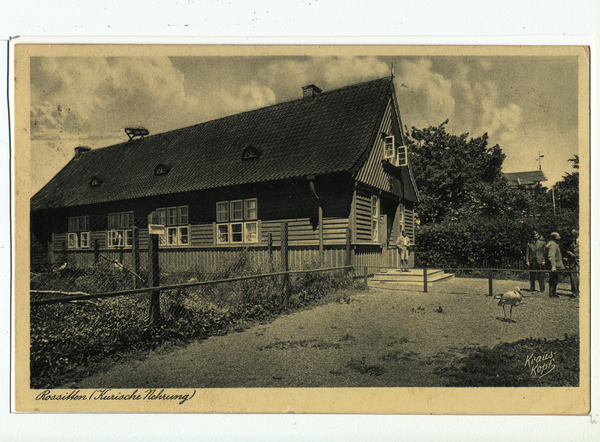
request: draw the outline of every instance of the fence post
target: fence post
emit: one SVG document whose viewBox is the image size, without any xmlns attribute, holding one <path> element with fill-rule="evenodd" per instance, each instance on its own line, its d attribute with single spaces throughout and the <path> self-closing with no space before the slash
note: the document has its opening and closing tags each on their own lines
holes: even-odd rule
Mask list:
<svg viewBox="0 0 600 442">
<path fill-rule="evenodd" d="M 346 246 L 345 261 L 343 265 L 348 266 L 352 265 L 351 246 L 351 234 L 352 232 L 350 227 L 348 227 L 346 231 Z M 350 269 L 345 269 L 345 274 L 349 273 Z"/>
<path fill-rule="evenodd" d="M 269 269 L 273 270 L 273 238 L 272 233 L 268 233 L 267 251 L 268 255 L 268 261 Z"/>
<path fill-rule="evenodd" d="M 488 275 L 489 291 L 489 296 L 493 296 L 493 273 L 491 270 Z"/>
<path fill-rule="evenodd" d="M 62 248 L 60 256 L 61 258 L 62 263 L 68 263 L 68 257 L 66 243 L 64 242 L 62 242 Z"/>
<path fill-rule="evenodd" d="M 288 225 L 287 221 L 283 221 L 281 225 L 281 232 L 280 236 L 281 240 L 281 265 L 282 271 L 286 272 L 289 271 L 288 250 Z M 291 292 L 290 284 L 289 279 L 289 273 L 283 274 L 283 291 L 284 301 L 286 305 L 288 303 Z"/>
<path fill-rule="evenodd" d="M 158 287 L 160 282 L 159 255 L 159 251 L 158 247 L 159 243 L 159 236 L 154 234 L 149 235 L 148 252 L 148 287 Z M 150 301 L 149 318 L 150 324 L 155 325 L 157 324 L 160 317 L 160 290 L 151 291 Z"/>
<path fill-rule="evenodd" d="M 324 249 L 323 226 L 323 210 L 321 200 L 319 200 L 318 214 L 319 236 L 319 258 L 320 262 L 319 265 L 323 267 L 324 257 Z"/>
<path fill-rule="evenodd" d="M 368 286 L 368 266 L 364 266 L 364 282 L 365 286 Z"/>
<path fill-rule="evenodd" d="M 133 271 L 136 275 L 133 275 L 133 288 L 136 289 L 137 287 L 137 279 L 138 281 L 137 275 L 139 275 L 139 265 L 140 261 L 139 252 L 139 238 L 138 229 L 135 225 L 132 229 L 132 263 Z"/>
<path fill-rule="evenodd" d="M 97 264 L 99 260 L 100 255 L 99 250 L 99 242 L 96 238 L 96 240 L 94 240 L 94 264 Z"/>
<path fill-rule="evenodd" d="M 425 294 L 426 293 L 428 292 L 427 281 L 427 268 L 424 268 L 423 271 L 424 290 Z"/>
</svg>

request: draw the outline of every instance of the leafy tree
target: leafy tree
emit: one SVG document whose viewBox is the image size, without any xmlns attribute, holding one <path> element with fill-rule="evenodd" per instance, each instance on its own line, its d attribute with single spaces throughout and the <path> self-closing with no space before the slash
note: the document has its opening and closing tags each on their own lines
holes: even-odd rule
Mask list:
<svg viewBox="0 0 600 442">
<path fill-rule="evenodd" d="M 477 138 L 470 138 L 468 133 L 457 136 L 446 132 L 447 120 L 440 125 L 420 130 L 414 127 L 406 134 L 417 186 L 422 196 L 422 201 L 419 205 L 419 218 L 422 224 L 436 223 L 446 219 L 458 219 L 462 217 L 478 215 L 491 216 L 499 214 L 504 210 L 497 197 L 498 192 L 506 192 L 506 182 L 502 175 L 501 170 L 505 156 L 498 145 L 489 148 L 487 133 Z"/>
<path fill-rule="evenodd" d="M 575 156 L 567 161 L 574 163 L 573 164 L 573 169 L 576 170 L 572 173 L 567 173 L 555 186 L 555 197 L 557 210 L 570 210 L 579 213 L 579 155 L 573 155 Z M 551 199 L 551 194 L 549 196 Z"/>
</svg>

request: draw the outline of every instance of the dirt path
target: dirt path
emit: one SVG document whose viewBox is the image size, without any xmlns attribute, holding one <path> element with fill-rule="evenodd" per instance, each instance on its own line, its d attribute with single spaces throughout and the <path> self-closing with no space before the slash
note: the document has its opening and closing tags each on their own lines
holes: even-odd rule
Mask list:
<svg viewBox="0 0 600 442">
<path fill-rule="evenodd" d="M 439 283 L 427 293 L 416 291 L 394 292 L 374 289 L 355 294 L 339 303 L 335 303 L 281 317 L 269 324 L 256 326 L 240 333 L 232 333 L 199 341 L 169 353 L 152 352 L 146 360 L 119 364 L 107 372 L 97 374 L 80 382 L 76 388 L 137 388 L 150 387 L 173 388 L 280 387 L 329 387 L 442 386 L 444 380 L 433 374 L 435 358 L 459 356 L 465 347 L 482 346 L 492 347 L 503 342 L 511 342 L 528 337 L 554 339 L 579 332 L 579 301 L 567 298 L 551 299 L 540 293 L 529 293 L 523 304 L 512 310 L 515 323 L 504 322 L 502 308 L 487 295 L 488 281 L 480 279 L 455 279 Z M 494 281 L 494 293 L 503 293 L 522 283 L 510 281 Z M 559 292 L 566 293 L 568 286 L 559 286 Z"/>
</svg>

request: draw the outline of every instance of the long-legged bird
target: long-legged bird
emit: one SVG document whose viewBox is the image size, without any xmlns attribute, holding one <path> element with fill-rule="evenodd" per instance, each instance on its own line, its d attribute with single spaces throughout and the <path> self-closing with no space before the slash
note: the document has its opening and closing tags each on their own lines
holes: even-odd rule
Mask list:
<svg viewBox="0 0 600 442">
<path fill-rule="evenodd" d="M 496 295 L 493 299 L 500 299 L 498 305 L 503 307 L 504 314 L 504 318 L 506 318 L 505 305 L 509 303 L 511 307 L 510 310 L 510 321 L 512 321 L 512 310 L 513 306 L 518 306 L 523 300 L 524 296 L 521 292 L 519 287 L 516 287 L 515 290 L 507 292 L 501 295 Z"/>
</svg>

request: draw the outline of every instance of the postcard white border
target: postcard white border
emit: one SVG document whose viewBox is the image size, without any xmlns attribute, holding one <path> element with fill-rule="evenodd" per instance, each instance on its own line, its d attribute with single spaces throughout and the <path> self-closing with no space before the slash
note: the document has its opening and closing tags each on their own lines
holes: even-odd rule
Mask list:
<svg viewBox="0 0 600 442">
<path fill-rule="evenodd" d="M 465 436 L 482 437 L 493 440 L 501 440 L 510 435 L 520 435 L 519 439 L 537 440 L 544 436 L 547 440 L 583 438 L 599 425 L 591 423 L 597 419 L 598 388 L 594 388 L 598 380 L 596 375 L 592 380 L 592 415 L 588 417 L 509 417 L 502 419 L 491 417 L 366 416 L 243 416 L 205 415 L 161 417 L 159 426 L 153 416 L 104 415 L 65 416 L 61 415 L 27 416 L 2 415 L 2 426 L 17 437 L 32 434 L 26 431 L 27 426 L 36 425 L 38 437 L 48 440 L 47 435 L 59 440 L 61 431 L 69 431 L 70 435 L 83 434 L 91 427 L 101 429 L 89 435 L 91 440 L 107 434 L 107 427 L 124 429 L 119 436 L 111 435 L 117 440 L 135 435 L 144 436 L 146 440 L 164 440 L 168 434 L 182 440 L 192 436 L 218 437 L 225 439 L 244 436 L 244 440 L 262 440 L 269 439 L 304 440 L 308 437 L 319 440 L 367 440 L 394 439 L 400 435 L 424 438 L 442 437 L 446 440 L 464 440 Z M 419 44 L 547 44 L 591 45 L 594 54 L 597 25 L 592 29 L 580 29 L 583 36 L 569 37 L 554 35 L 542 37 L 463 37 L 459 36 L 418 38 L 408 36 L 402 43 Z M 569 20 L 572 28 L 576 28 L 578 15 L 593 14 L 595 7 L 589 2 L 590 9 L 580 8 L 576 14 L 559 17 L 561 21 Z M 344 40 L 349 42 L 399 44 L 397 39 L 353 37 Z M 592 125 L 592 169 L 597 162 L 595 153 L 597 120 L 594 102 L 591 113 Z M 18 21 L 19 16 L 25 20 L 27 7 L 20 3 L 12 7 L 24 11 L 13 14 L 9 7 L 4 20 Z M 330 41 L 318 37 L 308 38 L 292 38 L 294 44 L 309 43 L 314 39 L 323 44 L 340 43 L 337 39 Z M 423 33 L 437 24 L 436 31 L 454 35 L 458 30 L 435 22 L 423 28 Z M 596 96 L 597 61 L 592 56 L 592 97 Z M 134 27 L 139 34 L 159 34 L 149 23 L 145 28 L 136 23 Z M 453 13 L 447 12 L 450 23 L 469 11 L 457 7 Z M 150 43 L 142 38 L 118 39 L 123 43 Z M 597 180 L 591 175 L 592 199 L 598 194 Z M 6 336 L 7 326 L 2 327 L 2 350 L 8 350 Z M 592 365 L 596 365 L 598 348 L 593 340 Z M 64 19 L 60 10 L 50 14 L 59 22 Z M 541 12 L 548 8 L 549 3 L 536 1 Z M 116 42 L 114 37 L 101 36 L 99 41 Z M 3 235 L 3 251 L 8 250 L 9 242 Z M 591 244 L 597 244 L 597 236 L 593 227 Z M 0 191 L 5 196 L 9 185 L 4 182 Z M 592 205 L 592 220 L 596 220 L 597 206 Z M 597 303 L 592 303 L 592 315 L 597 316 Z M 0 263 L 9 263 L 4 252 L 0 258 Z M 237 37 L 237 43 L 245 43 L 251 40 Z M 6 55 L 3 51 L 0 61 L 7 65 Z M 459 32 L 469 34 L 469 28 L 464 26 Z M 515 12 L 514 21 L 524 20 Z M 6 382 L 2 386 L 2 397 L 8 397 L 4 390 Z M 3 219 L 3 231 L 7 232 L 6 219 Z M 439 430 L 435 436 L 432 419 Z M 2 364 L 2 375 L 7 374 L 5 364 Z M 541 14 L 538 20 L 543 21 L 548 14 Z M 2 140 L 8 139 L 3 127 Z M 592 335 L 597 329 L 592 322 Z M 1 109 L 0 116 L 4 117 L 5 109 Z M 302 25 L 297 23 L 292 27 L 297 29 Z M 592 249 L 592 263 L 596 255 Z M 335 32 L 335 22 L 330 31 Z M 4 148 L 7 141 L 0 141 Z M 37 33 L 46 32 L 43 27 Z M 313 34 L 320 34 L 315 28 Z M 158 37 L 164 43 L 165 37 Z M 475 21 L 478 14 L 473 13 Z"/>
</svg>

